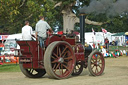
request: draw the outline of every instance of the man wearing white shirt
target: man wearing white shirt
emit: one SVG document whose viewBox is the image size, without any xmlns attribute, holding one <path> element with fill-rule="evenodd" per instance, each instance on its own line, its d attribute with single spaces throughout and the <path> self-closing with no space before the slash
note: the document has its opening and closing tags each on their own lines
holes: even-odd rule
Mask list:
<svg viewBox="0 0 128 85">
<path fill-rule="evenodd" d="M 25 40 L 32 40 L 32 35 L 31 37 L 32 33 L 32 28 L 33 27 L 29 26 L 29 21 L 25 21 L 25 25 L 22 29 L 22 39 Z"/>
</svg>

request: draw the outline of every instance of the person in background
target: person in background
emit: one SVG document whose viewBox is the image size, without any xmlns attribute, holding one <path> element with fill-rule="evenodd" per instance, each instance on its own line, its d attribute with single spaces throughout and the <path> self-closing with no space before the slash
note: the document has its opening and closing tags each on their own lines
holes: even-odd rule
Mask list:
<svg viewBox="0 0 128 85">
<path fill-rule="evenodd" d="M 105 46 L 107 51 L 109 51 L 109 42 L 108 38 L 105 38 Z"/>
<path fill-rule="evenodd" d="M 66 35 L 71 38 L 72 38 L 76 36 L 76 33 L 75 35 L 74 30 L 71 30 L 69 34 Z"/>
<path fill-rule="evenodd" d="M 40 16 L 40 19 L 37 23 L 35 29 L 35 34 L 36 40 L 37 38 L 39 42 L 41 47 L 44 48 L 45 47 L 44 44 L 44 40 L 46 39 L 47 35 L 47 31 L 48 29 L 51 33 L 52 31 L 52 29 L 46 21 L 44 21 L 44 16 Z"/>
<path fill-rule="evenodd" d="M 32 32 L 32 28 L 33 27 L 29 26 L 29 21 L 25 21 L 25 25 L 26 26 L 22 27 L 22 39 L 25 40 L 32 40 L 32 35 L 31 37 L 33 30 Z"/>
</svg>

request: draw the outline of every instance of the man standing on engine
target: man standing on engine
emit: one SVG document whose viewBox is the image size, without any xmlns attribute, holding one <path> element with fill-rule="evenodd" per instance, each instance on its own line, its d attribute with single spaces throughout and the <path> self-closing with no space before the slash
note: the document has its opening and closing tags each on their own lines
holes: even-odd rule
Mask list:
<svg viewBox="0 0 128 85">
<path fill-rule="evenodd" d="M 33 27 L 29 26 L 29 21 L 25 21 L 25 25 L 22 29 L 22 39 L 25 40 L 32 40 L 32 28 Z"/>
<path fill-rule="evenodd" d="M 52 30 L 48 23 L 45 21 L 44 22 L 44 17 L 42 16 L 40 16 L 40 19 L 37 23 L 35 29 L 35 34 L 36 40 L 38 38 L 40 45 L 40 46 L 44 48 L 44 41 L 47 37 L 47 30 L 50 30 L 52 33 Z"/>
</svg>

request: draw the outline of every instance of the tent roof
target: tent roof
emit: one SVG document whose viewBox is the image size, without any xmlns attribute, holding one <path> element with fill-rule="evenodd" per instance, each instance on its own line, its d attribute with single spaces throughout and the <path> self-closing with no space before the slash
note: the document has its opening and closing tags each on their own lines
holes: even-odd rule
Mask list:
<svg viewBox="0 0 128 85">
<path fill-rule="evenodd" d="M 122 36 L 123 35 L 124 37 L 125 33 L 126 32 L 119 32 L 121 33 L 117 33 L 111 36 Z"/>
<path fill-rule="evenodd" d="M 125 35 L 128 35 L 128 32 L 125 32 Z"/>
<path fill-rule="evenodd" d="M 7 39 L 22 39 L 22 34 L 20 33 L 16 34 L 9 35 Z"/>
</svg>

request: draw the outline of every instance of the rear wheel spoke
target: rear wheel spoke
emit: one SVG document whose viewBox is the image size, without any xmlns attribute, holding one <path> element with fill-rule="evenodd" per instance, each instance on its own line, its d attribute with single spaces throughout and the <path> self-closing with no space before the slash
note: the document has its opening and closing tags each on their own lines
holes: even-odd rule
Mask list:
<svg viewBox="0 0 128 85">
<path fill-rule="evenodd" d="M 59 51 L 58 49 L 59 47 L 57 45 L 57 56 Z"/>
<path fill-rule="evenodd" d="M 67 66 L 63 64 L 64 67 L 69 71 L 70 70 Z"/>
<path fill-rule="evenodd" d="M 57 63 L 58 61 L 59 60 L 55 60 L 50 63 Z"/>
<path fill-rule="evenodd" d="M 68 47 L 66 46 L 62 52 L 61 56 L 62 54 L 63 56 L 63 54 L 66 50 Z"/>
<path fill-rule="evenodd" d="M 51 56 L 51 58 L 56 59 L 54 56 Z"/>
<path fill-rule="evenodd" d="M 53 52 L 53 55 L 57 57 L 55 58 L 59 58 L 59 56 Z"/>
<path fill-rule="evenodd" d="M 56 65 L 57 64 L 54 64 L 53 69 L 55 69 Z"/>
<path fill-rule="evenodd" d="M 59 47 L 59 56 L 61 56 L 61 49 Z"/>
<path fill-rule="evenodd" d="M 63 75 L 63 65 L 61 63 L 61 71 Z"/>
<path fill-rule="evenodd" d="M 68 52 L 67 50 L 62 57 L 64 58 L 65 56 Z"/>
<path fill-rule="evenodd" d="M 56 71 L 60 65 L 60 63 L 59 63 L 54 70 L 55 73 Z"/>
<path fill-rule="evenodd" d="M 71 55 L 70 57 L 64 58 L 66 60 L 72 60 L 73 59 Z"/>
</svg>

